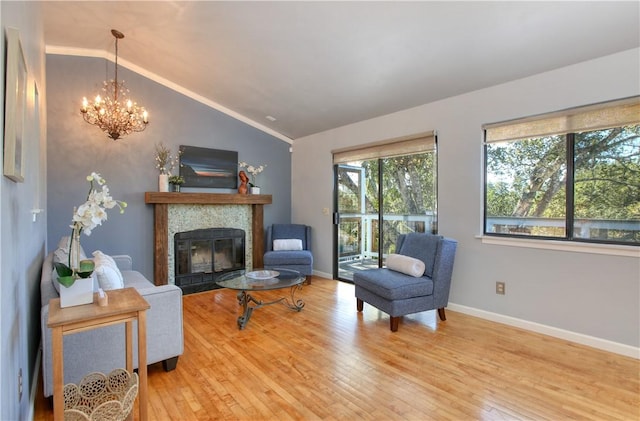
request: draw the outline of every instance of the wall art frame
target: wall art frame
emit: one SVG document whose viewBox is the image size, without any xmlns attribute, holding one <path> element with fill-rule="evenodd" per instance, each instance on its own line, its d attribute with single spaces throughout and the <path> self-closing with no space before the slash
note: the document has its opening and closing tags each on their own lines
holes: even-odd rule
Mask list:
<svg viewBox="0 0 640 421">
<path fill-rule="evenodd" d="M 16 182 L 24 182 L 24 125 L 27 103 L 27 80 L 28 76 L 26 64 L 21 44 L 18 30 L 14 28 L 6 28 L 6 66 L 5 73 L 6 77 L 5 94 L 4 141 L 4 151 L 3 174 L 10 179 Z"/>
<path fill-rule="evenodd" d="M 184 145 L 180 145 L 180 174 L 185 180 L 184 187 L 221 188 L 237 189 L 238 177 L 238 151 L 232 151 L 190 146 Z"/>
</svg>

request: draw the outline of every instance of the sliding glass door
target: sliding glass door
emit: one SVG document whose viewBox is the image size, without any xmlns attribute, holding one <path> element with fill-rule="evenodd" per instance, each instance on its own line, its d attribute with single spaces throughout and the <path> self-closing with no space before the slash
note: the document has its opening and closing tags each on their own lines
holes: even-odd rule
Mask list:
<svg viewBox="0 0 640 421">
<path fill-rule="evenodd" d="M 334 265 L 338 270 L 337 278 L 341 279 L 353 280 L 353 272 L 369 268 L 379 267 L 378 258 L 379 225 L 378 220 L 379 210 L 378 206 L 379 202 L 376 188 L 379 177 L 377 160 L 355 162 L 335 165 L 336 190 L 337 194 L 335 220 L 337 231 L 337 244 L 336 257 L 338 265 Z"/>
<path fill-rule="evenodd" d="M 411 232 L 437 232 L 436 152 L 434 136 L 433 142 L 424 151 L 370 159 L 336 159 L 334 154 L 335 198 L 334 221 L 334 277 L 343 280 L 352 281 L 354 272 L 371 268 L 383 267 L 387 254 L 396 252 L 395 246 L 398 235 Z"/>
</svg>

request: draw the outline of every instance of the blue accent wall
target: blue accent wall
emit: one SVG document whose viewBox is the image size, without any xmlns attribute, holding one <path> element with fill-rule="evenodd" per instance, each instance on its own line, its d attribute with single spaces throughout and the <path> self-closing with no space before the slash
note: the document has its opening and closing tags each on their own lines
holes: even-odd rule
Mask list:
<svg viewBox="0 0 640 421">
<path fill-rule="evenodd" d="M 152 280 L 153 272 L 153 206 L 144 203 L 144 192 L 158 190 L 158 172 L 155 166 L 155 144 L 161 141 L 176 153 L 180 144 L 202 147 L 238 151 L 238 159 L 254 165 L 266 164 L 267 168 L 258 177 L 257 183 L 262 189 L 262 193 L 273 195 L 273 204 L 264 207 L 264 226 L 274 223 L 287 223 L 291 221 L 291 157 L 290 144 L 120 66 L 117 78 L 125 81 L 130 92 L 129 97 L 148 110 L 150 123 L 145 131 L 129 135 L 116 141 L 111 140 L 99 128 L 85 123 L 79 110 L 83 95 L 90 100 L 101 89 L 103 80 L 113 78 L 113 64 L 103 59 L 48 54 L 46 63 L 48 120 L 47 169 L 47 197 L 48 249 L 54 249 L 62 235 L 69 235 L 73 208 L 85 202 L 88 186 L 85 177 L 93 171 L 100 173 L 106 180 L 113 198 L 127 202 L 128 206 L 124 214 L 119 214 L 117 209 L 108 210 L 108 219 L 88 236 L 82 235 L 81 243 L 88 255 L 96 249 L 109 254 L 128 254 L 132 256 L 135 268 Z M 230 193 L 234 191 L 224 189 L 192 189 L 183 191 Z"/>
</svg>

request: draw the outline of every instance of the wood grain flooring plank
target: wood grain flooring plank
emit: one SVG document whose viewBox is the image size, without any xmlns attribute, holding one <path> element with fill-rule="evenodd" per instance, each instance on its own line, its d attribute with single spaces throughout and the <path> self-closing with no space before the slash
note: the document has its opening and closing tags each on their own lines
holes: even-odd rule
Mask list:
<svg viewBox="0 0 640 421">
<path fill-rule="evenodd" d="M 234 290 L 217 290 L 183 296 L 185 350 L 173 372 L 164 372 L 160 363 L 149 366 L 149 419 L 154 420 L 441 420 L 636 420 L 640 419 L 640 361 L 539 334 L 449 311 L 446 322 L 440 322 L 435 312 L 425 312 L 403 317 L 397 333 L 390 332 L 388 315 L 366 304 L 362 313 L 356 311 L 353 285 L 316 277 L 295 295 L 307 303 L 302 311 L 295 312 L 279 304 L 256 309 L 245 329 L 239 330 L 236 323 L 240 310 Z M 51 421 L 53 413 L 43 399 L 37 399 L 34 420 Z M 259 296 L 266 301 L 279 298 L 284 291 L 264 291 Z"/>
</svg>

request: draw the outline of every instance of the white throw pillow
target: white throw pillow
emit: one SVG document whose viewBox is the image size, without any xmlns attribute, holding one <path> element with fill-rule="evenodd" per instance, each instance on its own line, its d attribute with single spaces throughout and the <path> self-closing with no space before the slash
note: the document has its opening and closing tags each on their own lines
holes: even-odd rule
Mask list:
<svg viewBox="0 0 640 421">
<path fill-rule="evenodd" d="M 115 262 L 112 257 L 105 254 L 98 250 L 93 252 L 95 267 L 94 272 L 97 277 L 99 286 L 104 290 L 111 290 L 124 288 L 124 280 L 122 275 Z"/>
<path fill-rule="evenodd" d="M 409 275 L 415 277 L 420 277 L 424 275 L 425 269 L 425 264 L 421 260 L 407 256 L 402 255 L 398 254 L 388 254 L 386 260 L 386 268 Z"/>
<path fill-rule="evenodd" d="M 296 250 L 302 250 L 302 239 L 277 239 L 273 241 L 273 251 Z"/>
<path fill-rule="evenodd" d="M 69 256 L 70 236 L 63 236 L 58 243 L 57 248 L 54 252 L 53 261 L 55 263 L 63 263 L 67 266 L 69 261 Z M 83 260 L 87 258 L 82 246 L 80 246 L 80 260 Z"/>
<path fill-rule="evenodd" d="M 55 251 L 53 253 L 53 263 L 62 263 L 68 266 L 69 264 L 69 256 L 70 236 L 63 236 L 60 240 Z M 54 266 L 51 278 L 54 287 L 59 294 L 60 285 L 58 281 L 58 276 Z M 83 249 L 80 245 L 80 260 L 83 260 L 87 258 Z M 95 281 L 94 284 L 95 287 Z"/>
</svg>

